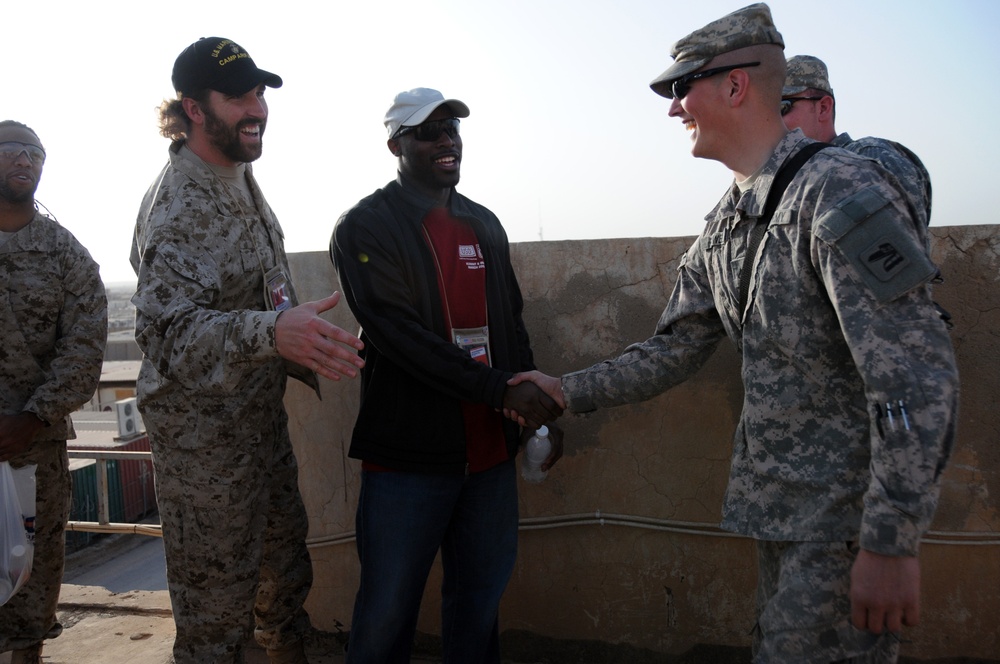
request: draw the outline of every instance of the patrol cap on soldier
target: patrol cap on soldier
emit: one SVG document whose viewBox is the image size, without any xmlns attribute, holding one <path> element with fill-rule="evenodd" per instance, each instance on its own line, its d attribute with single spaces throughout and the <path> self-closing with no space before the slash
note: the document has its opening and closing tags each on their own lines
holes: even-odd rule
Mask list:
<svg viewBox="0 0 1000 664">
<path fill-rule="evenodd" d="M 808 89 L 814 89 L 824 92 L 830 96 L 834 96 L 829 82 L 828 69 L 824 62 L 818 58 L 808 55 L 797 55 L 787 60 L 785 85 L 782 91 L 782 97 L 787 97 L 799 94 Z"/>
<path fill-rule="evenodd" d="M 649 85 L 655 93 L 673 99 L 672 82 L 703 67 L 719 55 L 751 46 L 771 44 L 784 48 L 783 40 L 773 23 L 769 7 L 763 3 L 757 3 L 731 13 L 695 31 L 673 44 L 670 53 L 675 62 Z"/>
<path fill-rule="evenodd" d="M 211 37 L 200 39 L 187 47 L 177 58 L 173 67 L 172 80 L 175 91 L 183 94 L 208 89 L 234 96 L 241 96 L 263 83 L 269 87 L 276 88 L 281 87 L 283 81 L 279 76 L 258 68 L 246 50 L 231 40 L 219 37 Z"/>
</svg>

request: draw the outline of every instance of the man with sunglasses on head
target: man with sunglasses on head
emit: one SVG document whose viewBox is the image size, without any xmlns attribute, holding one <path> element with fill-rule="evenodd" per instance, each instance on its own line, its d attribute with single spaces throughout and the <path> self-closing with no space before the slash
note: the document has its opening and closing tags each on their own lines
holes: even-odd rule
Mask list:
<svg viewBox="0 0 1000 664">
<path fill-rule="evenodd" d="M 34 516 L 34 551 L 30 578 L 0 609 L 0 653 L 12 651 L 11 664 L 40 664 L 43 640 L 57 637 L 63 631 L 55 615 L 64 568 L 64 528 L 70 512 L 71 481 L 65 441 L 76 437 L 69 414 L 93 398 L 100 376 L 107 333 L 107 302 L 97 263 L 71 233 L 52 218 L 39 212 L 34 198 L 47 155 L 35 131 L 20 122 L 9 120 L 0 122 L 0 276 L 0 330 L 4 339 L 0 347 L 0 462 L 8 462 L 15 469 L 35 464 L 35 512 L 25 516 Z"/>
<path fill-rule="evenodd" d="M 901 629 L 920 620 L 919 543 L 935 512 L 941 476 L 953 444 L 958 392 L 957 370 L 947 330 L 930 297 L 930 283 L 936 273 L 912 218 L 915 213 L 885 171 L 872 161 L 836 147 L 826 147 L 789 171 L 783 169 L 820 145 L 781 123 L 780 104 L 785 75 L 784 43 L 762 2 L 734 12 L 677 41 L 670 50 L 675 62 L 650 84 L 654 92 L 671 100 L 670 112 L 690 133 L 693 156 L 719 161 L 733 172 L 734 181 L 707 218 L 707 226 L 681 260 L 674 288 L 652 338 L 629 346 L 620 357 L 559 378 L 528 375 L 571 412 L 582 412 L 650 399 L 691 376 L 727 336 L 741 355 L 745 400 L 734 437 L 730 477 L 724 501 L 722 527 L 756 540 L 758 555 L 757 611 L 753 642 L 754 663 L 894 662 Z"/>
<path fill-rule="evenodd" d="M 781 112 L 785 125 L 790 129 L 800 128 L 808 138 L 834 145 L 873 159 L 895 176 L 907 200 L 914 207 L 914 222 L 928 250 L 930 246 L 929 224 L 931 209 L 931 183 L 928 171 L 917 155 L 900 143 L 877 137 L 865 137 L 854 141 L 847 132 L 838 134 L 835 129 L 836 101 L 829 81 L 828 68 L 821 59 L 809 55 L 797 55 L 787 60 L 786 80 L 782 91 Z"/>
<path fill-rule="evenodd" d="M 515 564 L 518 518 L 514 457 L 522 440 L 562 412 L 536 385 L 507 386 L 509 377 L 535 366 L 522 316 L 522 296 L 511 264 L 506 233 L 493 212 L 457 193 L 463 150 L 459 119 L 470 116 L 467 105 L 426 87 L 399 93 L 385 116 L 389 150 L 398 160 L 397 178 L 344 213 L 335 227 L 330 248 L 348 304 L 361 325 L 365 345 L 360 408 L 348 453 L 363 462 L 356 529 L 361 575 L 346 658 L 351 664 L 409 663 L 422 594 L 433 561 L 440 548 L 443 567 L 442 602 L 443 662 L 450 664 L 499 663 L 498 606 Z M 527 424 L 523 431 L 500 413 L 505 408 L 524 414 Z M 555 444 L 542 469 L 548 469 L 561 455 L 561 438 L 555 429 Z"/>
<path fill-rule="evenodd" d="M 172 80 L 177 96 L 160 107 L 161 134 L 170 140 L 169 161 L 143 198 L 130 259 L 139 279 L 136 294 L 136 340 L 144 355 L 138 382 L 139 407 L 150 436 L 172 607 L 176 626 L 173 656 L 175 664 L 242 663 L 250 629 L 273 663 L 306 663 L 303 642 L 310 620 L 302 607 L 312 584 L 312 567 L 305 541 L 308 526 L 283 401 L 287 374 L 301 379 L 319 392 L 315 372 L 333 380 L 355 376 L 363 362 L 354 354 L 361 341 L 318 316 L 338 303 L 339 294 L 297 306 L 280 226 L 253 176 L 250 163 L 260 157 L 268 113 L 264 89 L 281 87 L 281 77 L 258 68 L 245 50 L 231 40 L 211 36 L 191 44 L 175 59 Z"/>
</svg>

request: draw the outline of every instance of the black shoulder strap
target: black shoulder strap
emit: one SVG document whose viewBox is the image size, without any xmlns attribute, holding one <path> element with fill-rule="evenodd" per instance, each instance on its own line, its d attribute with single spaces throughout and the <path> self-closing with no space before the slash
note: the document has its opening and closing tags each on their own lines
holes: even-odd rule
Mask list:
<svg viewBox="0 0 1000 664">
<path fill-rule="evenodd" d="M 775 177 L 768 194 L 762 214 L 757 220 L 749 236 L 747 249 L 741 270 L 739 290 L 739 304 L 738 315 L 742 317 L 747 302 L 750 278 L 753 264 L 757 251 L 773 215 L 784 194 L 785 190 L 802 166 L 816 153 L 831 145 L 827 143 L 816 142 L 809 144 L 800 150 L 780 168 Z"/>
</svg>

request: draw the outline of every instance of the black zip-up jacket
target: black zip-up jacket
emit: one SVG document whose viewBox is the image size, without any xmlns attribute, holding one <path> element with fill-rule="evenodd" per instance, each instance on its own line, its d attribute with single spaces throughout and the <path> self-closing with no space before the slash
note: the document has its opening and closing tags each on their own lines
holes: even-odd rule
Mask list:
<svg viewBox="0 0 1000 664">
<path fill-rule="evenodd" d="M 480 363 L 453 343 L 444 318 L 436 267 L 422 232 L 422 221 L 433 205 L 430 200 L 395 181 L 362 200 L 341 216 L 335 227 L 329 248 L 347 303 L 362 327 L 361 338 L 364 342 L 360 408 L 348 454 L 352 457 L 402 471 L 432 473 L 463 473 L 466 467 L 466 438 L 460 401 L 480 402 L 501 409 L 507 380 L 516 372 L 535 368 L 522 315 L 523 299 L 511 264 L 507 235 L 494 213 L 452 190 L 449 205 L 451 214 L 470 223 L 477 237 L 486 266 L 486 288 L 492 367 Z M 503 423 L 509 459 L 516 455 L 520 428 L 508 419 Z"/>
</svg>

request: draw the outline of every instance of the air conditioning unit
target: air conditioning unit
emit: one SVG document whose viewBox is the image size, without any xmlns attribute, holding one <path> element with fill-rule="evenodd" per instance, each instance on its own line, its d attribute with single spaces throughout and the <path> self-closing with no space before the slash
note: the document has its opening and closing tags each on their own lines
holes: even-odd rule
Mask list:
<svg viewBox="0 0 1000 664">
<path fill-rule="evenodd" d="M 118 424 L 119 437 L 128 439 L 136 437 L 146 430 L 136 405 L 136 397 L 115 401 Z"/>
</svg>

